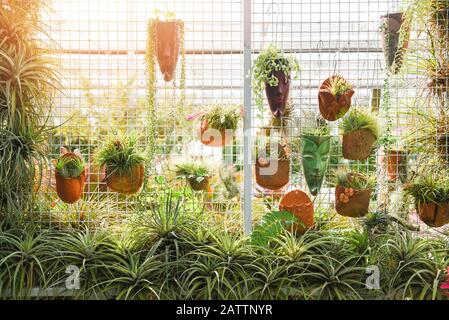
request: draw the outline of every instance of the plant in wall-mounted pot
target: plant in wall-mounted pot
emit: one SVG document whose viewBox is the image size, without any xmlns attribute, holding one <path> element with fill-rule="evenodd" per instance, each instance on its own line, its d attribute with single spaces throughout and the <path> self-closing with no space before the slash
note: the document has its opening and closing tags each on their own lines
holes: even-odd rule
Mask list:
<svg viewBox="0 0 449 320">
<path fill-rule="evenodd" d="M 212 176 L 210 169 L 206 165 L 199 163 L 184 163 L 175 165 L 176 169 L 176 173 L 177 177 L 181 177 L 186 179 L 193 191 L 208 191 L 210 184 L 210 180 Z"/>
<path fill-rule="evenodd" d="M 68 152 L 59 157 L 55 165 L 56 190 L 60 199 L 66 203 L 70 204 L 74 203 L 80 199 L 83 192 L 86 177 L 85 170 L 85 162 L 79 154 Z"/>
<path fill-rule="evenodd" d="M 284 116 L 286 106 L 288 101 L 292 72 L 297 72 L 299 69 L 299 65 L 296 59 L 292 56 L 287 56 L 276 46 L 272 44 L 269 47 L 261 52 L 255 61 L 252 71 L 253 83 L 253 88 L 257 105 L 260 111 L 263 112 L 263 91 L 265 91 L 270 109 L 274 117 L 279 119 Z"/>
<path fill-rule="evenodd" d="M 381 43 L 383 50 L 385 59 L 388 69 L 392 74 L 396 74 L 400 71 L 405 53 L 408 47 L 410 32 L 410 27 L 405 22 L 405 18 L 403 13 L 389 13 L 381 16 L 381 24 L 380 28 L 381 36 Z"/>
<path fill-rule="evenodd" d="M 95 164 L 100 168 L 105 167 L 105 182 L 110 189 L 121 194 L 133 194 L 138 192 L 141 188 L 143 184 L 145 173 L 144 165 L 146 161 L 146 157 L 138 149 L 136 135 L 123 135 L 109 138 L 100 148 L 95 155 Z"/>
<path fill-rule="evenodd" d="M 388 181 L 393 182 L 397 181 L 398 179 L 402 182 L 405 182 L 407 178 L 407 163 L 408 155 L 407 151 L 403 150 L 399 148 L 395 149 L 390 147 L 389 149 L 385 150 L 381 160 L 385 166 L 387 171 Z"/>
<path fill-rule="evenodd" d="M 242 110 L 240 106 L 231 106 L 229 107 L 218 105 L 212 107 L 207 113 L 203 114 L 200 118 L 201 121 L 199 131 L 200 141 L 205 145 L 213 147 L 220 147 L 232 144 L 235 130 L 237 129 L 239 122 L 242 117 Z"/>
<path fill-rule="evenodd" d="M 279 143 L 266 143 L 264 148 L 263 146 L 261 152 L 257 151 L 255 167 L 256 183 L 263 188 L 271 190 L 278 190 L 280 189 L 289 183 L 290 167 L 290 161 L 288 153 L 285 147 Z"/>
<path fill-rule="evenodd" d="M 359 173 L 350 172 L 340 168 L 335 174 L 336 185 L 335 190 L 335 206 L 337 213 L 343 216 L 352 217 L 361 217 L 367 214 L 369 210 L 369 206 L 372 189 L 374 188 L 375 180 L 373 177 L 364 175 Z"/>
<path fill-rule="evenodd" d="M 320 87 L 318 96 L 320 112 L 324 119 L 330 121 L 334 121 L 344 116 L 351 106 L 352 101 L 352 97 L 354 93 L 353 86 L 344 78 L 338 75 L 334 75 L 325 80 Z"/>
<path fill-rule="evenodd" d="M 377 120 L 374 115 L 360 110 L 352 110 L 342 121 L 340 127 L 343 133 L 343 142 L 342 146 L 344 158 L 350 160 L 364 160 L 368 158 L 372 151 L 374 143 L 376 142 L 379 136 L 380 132 Z"/>
<path fill-rule="evenodd" d="M 405 192 L 414 198 L 416 210 L 421 220 L 430 227 L 435 227 L 437 228 L 449 223 L 449 184 L 448 173 L 440 169 L 437 176 L 430 174 L 420 175 L 405 187 Z"/>
<path fill-rule="evenodd" d="M 307 194 L 299 190 L 293 190 L 284 195 L 279 205 L 279 210 L 289 212 L 293 214 L 300 221 L 294 225 L 295 232 L 302 234 L 307 230 L 314 226 L 314 208 L 313 204 Z"/>
</svg>

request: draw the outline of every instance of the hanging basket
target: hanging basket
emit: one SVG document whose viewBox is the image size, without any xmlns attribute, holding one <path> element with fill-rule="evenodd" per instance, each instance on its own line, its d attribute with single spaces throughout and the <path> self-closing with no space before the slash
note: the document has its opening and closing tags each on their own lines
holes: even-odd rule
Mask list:
<svg viewBox="0 0 449 320">
<path fill-rule="evenodd" d="M 203 120 L 200 124 L 199 129 L 199 135 L 201 143 L 207 146 L 212 147 L 221 147 L 226 146 L 232 144 L 234 136 L 234 131 L 230 129 L 225 129 L 219 130 L 212 128 L 210 128 L 207 121 Z"/>
<path fill-rule="evenodd" d="M 114 173 L 110 174 L 106 166 L 106 175 L 105 180 L 108 187 L 112 190 L 119 193 L 128 195 L 137 193 L 143 185 L 144 177 L 144 166 L 141 164 L 134 166 L 131 170 L 129 175 L 119 175 L 118 173 Z"/>
<path fill-rule="evenodd" d="M 393 182 L 397 181 L 398 179 L 405 180 L 407 173 L 407 154 L 405 151 L 393 150 L 387 150 L 386 153 L 382 159 L 382 161 L 386 167 L 387 171 L 388 181 Z"/>
<path fill-rule="evenodd" d="M 401 27 L 404 22 L 403 13 L 389 13 L 381 16 L 381 43 L 383 50 L 386 64 L 388 69 L 392 74 L 396 74 L 400 71 L 405 53 L 408 47 L 409 39 L 409 29 L 403 35 L 405 36 L 401 45 L 400 40 L 401 35 L 400 33 Z"/>
<path fill-rule="evenodd" d="M 284 116 L 288 99 L 290 88 L 290 75 L 286 75 L 283 71 L 274 71 L 273 74 L 278 80 L 278 86 L 271 86 L 267 83 L 265 83 L 265 90 L 269 106 L 272 113 L 275 118 L 278 119 L 282 118 Z"/>
<path fill-rule="evenodd" d="M 181 35 L 181 27 L 182 21 L 178 20 L 168 21 L 158 21 L 153 22 L 155 23 L 155 52 L 161 73 L 162 73 L 165 81 L 168 82 L 173 79 L 179 55 Z"/>
<path fill-rule="evenodd" d="M 56 186 L 56 190 L 59 197 L 62 201 L 68 204 L 72 204 L 76 202 L 81 198 L 83 191 L 86 177 L 84 169 L 78 178 L 66 178 L 59 175 L 57 171 L 55 171 Z M 76 158 L 81 159 L 78 155 L 74 153 L 68 152 L 61 156 L 65 158 Z"/>
<path fill-rule="evenodd" d="M 345 159 L 352 160 L 363 160 L 367 159 L 370 155 L 372 151 L 373 146 L 377 139 L 375 135 L 369 130 L 365 129 L 360 129 L 344 134 L 343 137 L 343 145 L 342 143 L 343 156 Z"/>
<path fill-rule="evenodd" d="M 296 216 L 300 220 L 301 224 L 295 224 L 293 229 L 298 233 L 303 234 L 307 230 L 314 226 L 314 208 L 313 204 L 307 194 L 299 190 L 293 190 L 284 195 L 279 205 L 279 210 L 283 211 L 287 211 Z"/>
<path fill-rule="evenodd" d="M 187 177 L 186 179 L 193 191 L 205 191 L 209 190 L 210 182 L 210 178 L 211 177 L 207 176 L 200 182 L 199 183 L 195 177 Z"/>
<path fill-rule="evenodd" d="M 449 223 L 449 203 L 436 204 L 434 203 L 424 203 L 422 204 L 418 204 L 416 208 L 419 216 L 421 220 L 428 226 L 438 228 Z"/>
<path fill-rule="evenodd" d="M 255 165 L 256 183 L 260 186 L 266 189 L 273 190 L 278 190 L 282 188 L 289 183 L 290 167 L 290 160 L 268 160 L 264 158 L 258 158 Z M 266 170 L 270 170 L 270 174 L 261 174 Z M 273 166 L 272 170 L 270 166 Z"/>
<path fill-rule="evenodd" d="M 364 216 L 368 213 L 369 209 L 369 205 L 371 196 L 371 189 L 363 189 L 359 190 L 350 188 L 346 188 L 338 184 L 335 189 L 335 208 L 338 214 L 343 216 L 355 218 Z M 348 176 L 362 176 L 361 174 L 355 173 L 348 173 Z"/>
<path fill-rule="evenodd" d="M 353 89 L 350 89 L 340 96 L 336 96 L 332 94 L 329 90 L 332 81 L 340 76 L 332 76 L 325 80 L 320 87 L 318 96 L 319 104 L 319 108 L 320 112 L 324 119 L 329 121 L 333 121 L 337 120 L 345 115 L 350 108 L 352 101 L 352 97 L 355 93 Z"/>
</svg>

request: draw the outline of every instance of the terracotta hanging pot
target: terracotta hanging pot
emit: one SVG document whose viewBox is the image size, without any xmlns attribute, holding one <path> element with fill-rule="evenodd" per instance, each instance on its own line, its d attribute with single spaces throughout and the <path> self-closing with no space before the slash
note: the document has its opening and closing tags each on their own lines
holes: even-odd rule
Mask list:
<svg viewBox="0 0 449 320">
<path fill-rule="evenodd" d="M 367 214 L 369 210 L 369 206 L 371 194 L 371 189 L 366 189 L 358 190 L 350 188 L 346 188 L 338 184 L 335 189 L 335 206 L 337 213 L 343 216 L 352 217 L 361 217 Z M 349 174 L 356 175 L 360 174 L 351 173 Z"/>
<path fill-rule="evenodd" d="M 278 150 L 281 150 L 279 159 L 268 159 L 260 155 L 256 161 L 255 167 L 256 183 L 260 186 L 266 189 L 272 190 L 276 190 L 280 189 L 289 183 L 290 167 L 290 160 L 286 157 L 286 153 L 284 148 L 278 143 Z"/>
<path fill-rule="evenodd" d="M 179 54 L 181 34 L 181 20 L 175 20 L 171 21 L 155 21 L 155 38 L 156 36 L 155 51 L 156 57 L 162 74 L 166 82 L 171 81 L 173 78 L 177 63 Z"/>
<path fill-rule="evenodd" d="M 324 119 L 330 121 L 334 121 L 344 116 L 350 108 L 352 101 L 352 97 L 355 93 L 353 89 L 348 90 L 343 94 L 339 96 L 336 96 L 331 93 L 330 89 L 332 81 L 341 76 L 332 76 L 325 80 L 320 87 L 318 96 L 319 104 L 319 108 L 320 112 Z"/>
<path fill-rule="evenodd" d="M 301 156 L 304 174 L 310 193 L 315 196 L 317 195 L 320 189 L 326 172 L 328 167 L 328 163 L 331 143 L 331 136 L 317 136 L 301 135 Z"/>
<path fill-rule="evenodd" d="M 396 74 L 399 72 L 402 65 L 403 59 L 405 52 L 408 47 L 409 39 L 409 32 L 407 29 L 402 36 L 406 36 L 402 44 L 399 43 L 401 38 L 400 29 L 404 22 L 404 18 L 403 13 L 389 13 L 391 14 L 381 15 L 381 43 L 383 50 L 386 64 L 388 69 L 391 73 Z"/>
<path fill-rule="evenodd" d="M 200 140 L 204 145 L 212 147 L 220 147 L 232 144 L 234 136 L 234 131 L 230 129 L 217 130 L 209 127 L 207 120 L 203 120 L 200 124 L 199 128 L 199 132 Z"/>
<path fill-rule="evenodd" d="M 350 160 L 363 160 L 367 159 L 370 155 L 372 151 L 373 146 L 377 139 L 375 135 L 369 130 L 365 129 L 361 129 L 343 134 L 343 141 L 342 145 L 343 155 L 344 158 Z"/>
<path fill-rule="evenodd" d="M 405 151 L 391 150 L 387 150 L 385 155 L 383 156 L 382 161 L 386 166 L 387 170 L 388 180 L 391 182 L 397 181 L 398 177 L 402 181 L 406 179 L 407 173 L 407 154 Z"/>
<path fill-rule="evenodd" d="M 56 190 L 59 197 L 64 203 L 72 204 L 78 201 L 81 197 L 83 192 L 85 180 L 86 179 L 85 170 L 83 170 L 79 177 L 75 178 L 65 178 L 59 175 L 57 171 L 55 171 L 56 186 Z M 81 158 L 77 154 L 68 152 L 60 156 L 66 158 Z"/>
<path fill-rule="evenodd" d="M 420 218 L 426 225 L 437 228 L 449 223 L 449 203 L 436 204 L 434 203 L 425 203 L 417 205 L 417 211 Z"/>
<path fill-rule="evenodd" d="M 265 83 L 265 90 L 270 109 L 274 117 L 278 119 L 284 116 L 286 110 L 286 106 L 288 99 L 290 88 L 290 75 L 286 75 L 283 71 L 274 71 L 273 74 L 278 80 L 278 86 L 271 86 L 267 83 Z"/>
<path fill-rule="evenodd" d="M 293 190 L 284 195 L 279 205 L 279 210 L 283 211 L 287 211 L 291 213 L 297 217 L 302 224 L 295 224 L 293 229 L 298 233 L 302 234 L 308 229 L 312 228 L 314 225 L 314 208 L 313 204 L 308 196 L 303 192 L 299 190 Z"/>
<path fill-rule="evenodd" d="M 126 175 L 119 175 L 118 173 L 114 173 L 110 174 L 108 171 L 108 167 L 106 165 L 106 175 L 105 180 L 108 187 L 114 191 L 119 193 L 128 195 L 136 193 L 139 191 L 143 184 L 144 178 L 144 166 L 141 164 L 134 166 L 131 170 L 130 174 Z"/>
<path fill-rule="evenodd" d="M 186 178 L 192 190 L 197 191 L 206 191 L 209 189 L 210 183 L 210 178 L 211 177 L 207 176 L 200 182 L 199 183 L 195 177 L 190 177 Z"/>
</svg>

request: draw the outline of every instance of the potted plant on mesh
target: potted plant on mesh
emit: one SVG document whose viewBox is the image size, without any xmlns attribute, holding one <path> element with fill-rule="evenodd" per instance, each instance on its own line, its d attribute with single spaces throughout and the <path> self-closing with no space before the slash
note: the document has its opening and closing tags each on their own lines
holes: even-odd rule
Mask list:
<svg viewBox="0 0 449 320">
<path fill-rule="evenodd" d="M 369 206 L 372 189 L 375 187 L 375 179 L 371 176 L 366 176 L 362 174 L 353 172 L 343 169 L 339 169 L 335 174 L 336 185 L 335 190 L 335 206 L 337 213 L 343 216 L 352 217 L 361 217 L 367 214 L 369 210 Z"/>
<path fill-rule="evenodd" d="M 388 181 L 393 182 L 397 181 L 398 179 L 403 182 L 406 180 L 407 174 L 407 166 L 408 154 L 406 150 L 399 147 L 393 149 L 391 145 L 389 149 L 384 149 L 384 154 L 381 160 L 384 164 L 386 168 L 387 173 Z"/>
<path fill-rule="evenodd" d="M 80 199 L 83 192 L 86 177 L 85 170 L 85 163 L 81 155 L 71 152 L 67 152 L 59 157 L 55 165 L 56 190 L 60 199 L 66 203 L 71 204 L 76 202 Z"/>
<path fill-rule="evenodd" d="M 352 101 L 352 97 L 354 93 L 353 86 L 344 78 L 338 75 L 334 75 L 325 80 L 320 87 L 318 96 L 319 104 L 319 109 L 323 118 L 329 121 L 334 121 L 344 116 L 351 106 Z"/>
<path fill-rule="evenodd" d="M 228 107 L 226 106 L 218 105 L 210 108 L 208 112 L 201 115 L 200 119 L 201 121 L 199 130 L 200 140 L 204 145 L 215 147 L 220 147 L 232 144 L 235 130 L 237 129 L 239 122 L 242 117 L 241 106 L 232 106 Z"/>
<path fill-rule="evenodd" d="M 307 194 L 302 191 L 298 190 L 292 190 L 283 196 L 280 202 L 279 206 L 279 210 L 289 212 L 297 218 L 297 222 L 293 223 L 293 230 L 300 234 L 302 234 L 314 226 L 314 207 L 312 202 Z"/>
<path fill-rule="evenodd" d="M 184 163 L 175 165 L 176 169 L 176 176 L 184 178 L 186 179 L 193 191 L 208 191 L 210 183 L 210 180 L 212 176 L 210 169 L 206 165 L 199 163 Z"/>
<path fill-rule="evenodd" d="M 299 65 L 296 59 L 292 56 L 287 56 L 276 46 L 272 44 L 262 51 L 256 59 L 252 70 L 253 84 L 253 88 L 257 106 L 263 113 L 263 96 L 262 92 L 265 91 L 270 109 L 274 117 L 279 119 L 284 116 L 285 110 L 288 100 L 290 88 L 290 84 L 292 73 L 299 71 Z"/>
<path fill-rule="evenodd" d="M 423 222 L 429 226 L 437 228 L 449 223 L 449 180 L 447 177 L 447 172 L 441 171 L 439 169 L 438 175 L 428 174 L 416 177 L 404 189 L 407 194 L 413 197 L 418 215 Z"/>
<path fill-rule="evenodd" d="M 267 142 L 262 148 L 262 150 L 257 150 L 256 155 L 255 171 L 256 179 L 256 183 L 263 188 L 271 190 L 279 190 L 289 183 L 290 169 L 290 160 L 288 152 L 285 146 L 280 143 L 271 143 Z"/>
<path fill-rule="evenodd" d="M 345 117 L 341 123 L 340 128 L 343 133 L 343 142 L 342 146 L 344 158 L 350 160 L 364 160 L 368 158 L 372 151 L 374 143 L 377 141 L 380 133 L 378 122 L 374 115 L 360 110 L 353 110 Z"/>
<path fill-rule="evenodd" d="M 94 159 L 95 164 L 100 168 L 105 167 L 105 182 L 110 189 L 121 194 L 133 194 L 139 191 L 143 184 L 145 173 L 144 165 L 146 161 L 146 157 L 138 149 L 138 138 L 134 135 L 122 135 L 120 136 L 110 137 L 100 148 L 97 152 Z"/>
</svg>

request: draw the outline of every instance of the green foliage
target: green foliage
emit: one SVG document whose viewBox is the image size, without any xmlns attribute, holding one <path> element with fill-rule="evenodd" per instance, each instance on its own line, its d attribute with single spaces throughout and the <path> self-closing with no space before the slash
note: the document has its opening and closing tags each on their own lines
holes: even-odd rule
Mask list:
<svg viewBox="0 0 449 320">
<path fill-rule="evenodd" d="M 330 130 L 328 125 L 324 118 L 319 114 L 312 112 L 304 112 L 303 119 L 302 117 L 303 122 L 301 126 L 301 131 L 303 135 L 316 136 L 330 136 Z"/>
<path fill-rule="evenodd" d="M 347 133 L 362 129 L 370 131 L 375 137 L 379 137 L 380 133 L 379 125 L 375 116 L 369 113 L 359 110 L 353 109 L 344 117 L 341 123 L 340 127 L 343 132 Z"/>
<path fill-rule="evenodd" d="M 440 204 L 449 202 L 449 179 L 447 175 L 443 175 L 439 172 L 438 176 L 429 174 L 416 177 L 416 178 L 407 185 L 405 189 L 405 193 L 413 197 L 417 204 L 429 203 L 433 203 Z"/>
<path fill-rule="evenodd" d="M 330 81 L 329 87 L 327 88 L 331 94 L 335 96 L 335 97 L 339 97 L 345 93 L 353 88 L 353 87 L 347 80 L 342 77 L 337 75 L 338 76 L 333 77 Z"/>
<path fill-rule="evenodd" d="M 209 167 L 204 164 L 200 163 L 183 163 L 181 164 L 177 164 L 175 165 L 176 169 L 176 174 L 178 177 L 182 177 L 188 179 L 194 179 L 199 183 L 200 183 L 206 178 L 211 176 L 211 171 Z"/>
<path fill-rule="evenodd" d="M 209 127 L 214 129 L 221 130 L 227 129 L 236 130 L 239 122 L 242 117 L 241 106 L 230 106 L 228 107 L 220 105 L 212 106 L 208 112 L 201 117 L 201 120 L 206 120 L 209 125 Z"/>
<path fill-rule="evenodd" d="M 365 175 L 360 173 L 356 173 L 352 172 L 345 168 L 338 168 L 334 173 L 335 180 L 335 184 L 342 186 L 346 188 L 351 188 L 355 190 L 359 190 L 372 189 L 375 187 L 376 182 L 376 178 L 373 174 Z"/>
<path fill-rule="evenodd" d="M 301 224 L 298 218 L 289 212 L 285 211 L 277 212 L 279 211 L 274 211 L 264 215 L 260 223 L 255 227 L 251 236 L 252 244 L 260 246 L 266 246 L 272 241 L 278 237 L 282 234 L 287 230 L 291 230 L 294 224 Z"/>
<path fill-rule="evenodd" d="M 82 157 L 77 156 L 75 157 L 69 157 L 63 155 L 63 156 L 59 157 L 55 166 L 56 171 L 61 177 L 66 178 L 78 178 L 82 174 L 85 169 L 85 163 Z"/>
</svg>

